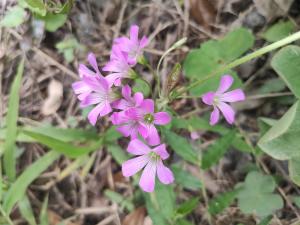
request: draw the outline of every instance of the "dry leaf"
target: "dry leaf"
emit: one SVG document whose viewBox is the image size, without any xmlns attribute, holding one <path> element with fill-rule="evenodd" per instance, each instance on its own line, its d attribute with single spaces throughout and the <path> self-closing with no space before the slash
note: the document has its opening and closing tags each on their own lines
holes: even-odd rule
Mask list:
<svg viewBox="0 0 300 225">
<path fill-rule="evenodd" d="M 286 14 L 290 8 L 293 2 L 293 0 L 253 0 L 254 3 L 257 9 L 261 15 L 262 15 L 269 21 L 279 16 L 281 16 L 286 15 Z"/>
<path fill-rule="evenodd" d="M 52 80 L 49 85 L 48 88 L 48 96 L 45 100 L 41 110 L 42 114 L 46 116 L 50 115 L 56 112 L 60 106 L 62 102 L 63 90 L 63 86 L 59 81 L 53 80 Z"/>
<path fill-rule="evenodd" d="M 122 223 L 124 225 L 143 225 L 144 223 L 146 213 L 146 209 L 143 207 L 139 207 L 125 217 Z"/>
<path fill-rule="evenodd" d="M 53 211 L 49 210 L 48 211 L 48 217 L 49 225 L 57 225 L 61 224 L 61 223 L 63 220 L 58 214 Z M 80 224 L 69 222 L 64 222 L 64 224 L 69 225 L 78 225 Z"/>
<path fill-rule="evenodd" d="M 217 12 L 217 1 L 213 0 L 190 0 L 190 9 L 191 17 L 199 24 L 208 29 L 215 23 Z"/>
</svg>

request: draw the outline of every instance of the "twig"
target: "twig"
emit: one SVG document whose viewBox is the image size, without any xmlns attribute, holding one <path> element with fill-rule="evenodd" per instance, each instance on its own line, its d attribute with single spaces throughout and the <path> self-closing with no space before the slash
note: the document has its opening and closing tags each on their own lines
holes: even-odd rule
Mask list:
<svg viewBox="0 0 300 225">
<path fill-rule="evenodd" d="M 259 99 L 266 98 L 280 97 L 285 96 L 291 96 L 294 94 L 291 92 L 284 92 L 280 93 L 272 93 L 257 95 L 250 96 L 246 98 L 246 101 L 249 100 Z"/>
<path fill-rule="evenodd" d="M 123 2 L 122 0 L 122 5 L 119 15 L 117 23 L 115 27 L 114 39 L 113 40 L 117 38 L 119 35 L 121 27 L 123 21 L 124 15 L 128 2 L 129 1 L 125 0 Z"/>
</svg>

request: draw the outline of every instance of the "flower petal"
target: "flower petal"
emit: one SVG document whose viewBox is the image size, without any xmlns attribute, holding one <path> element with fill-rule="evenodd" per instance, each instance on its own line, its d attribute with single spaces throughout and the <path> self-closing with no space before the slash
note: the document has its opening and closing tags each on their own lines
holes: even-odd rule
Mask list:
<svg viewBox="0 0 300 225">
<path fill-rule="evenodd" d="M 174 177 L 172 171 L 168 168 L 165 166 L 164 165 L 162 161 L 160 160 L 157 164 L 157 175 L 160 181 L 164 184 L 169 184 L 173 182 L 174 181 Z"/>
<path fill-rule="evenodd" d="M 164 160 L 168 158 L 169 157 L 169 153 L 167 152 L 165 144 L 162 144 L 158 146 L 151 150 L 160 156 L 162 160 L 163 159 Z"/>
<path fill-rule="evenodd" d="M 141 141 L 137 139 L 133 140 L 129 143 L 127 150 L 130 153 L 134 155 L 141 155 L 148 154 L 151 150 L 148 146 Z"/>
<path fill-rule="evenodd" d="M 138 37 L 139 27 L 136 25 L 132 25 L 130 29 L 130 40 L 134 42 L 134 43 L 138 43 Z"/>
<path fill-rule="evenodd" d="M 94 105 L 100 103 L 102 100 L 101 95 L 98 94 L 100 93 L 91 93 L 87 95 L 82 101 L 80 105 L 82 107 L 86 107 L 90 105 Z"/>
<path fill-rule="evenodd" d="M 157 112 L 159 113 L 155 113 L 154 116 L 154 124 L 163 125 L 164 125 L 168 124 L 171 120 L 171 116 L 166 112 Z"/>
<path fill-rule="evenodd" d="M 221 78 L 220 84 L 218 89 L 216 93 L 220 94 L 223 93 L 229 89 L 233 83 L 234 80 L 232 76 L 228 75 L 223 75 Z"/>
<path fill-rule="evenodd" d="M 88 56 L 88 60 L 90 64 L 97 73 L 100 74 L 100 72 L 98 68 L 97 61 L 94 53 L 89 53 Z"/>
<path fill-rule="evenodd" d="M 245 100 L 245 96 L 244 92 L 240 89 L 236 89 L 225 93 L 220 96 L 220 101 L 227 102 L 234 102 L 241 101 Z"/>
<path fill-rule="evenodd" d="M 90 92 L 91 90 L 88 85 L 85 82 L 79 81 L 72 83 L 72 89 L 73 89 L 75 94 L 79 94 L 87 92 Z"/>
<path fill-rule="evenodd" d="M 136 94 L 135 92 L 133 99 L 134 97 L 135 105 L 136 107 L 140 106 L 144 99 L 144 97 L 142 93 L 141 92 L 137 92 Z"/>
<path fill-rule="evenodd" d="M 104 108 L 104 104 L 102 103 L 100 104 L 99 104 L 89 112 L 88 117 L 89 122 L 93 125 L 95 125 L 100 114 L 100 113 L 103 109 Z"/>
<path fill-rule="evenodd" d="M 142 174 L 140 179 L 139 184 L 142 190 L 146 192 L 152 192 L 154 191 L 155 183 L 156 167 L 156 163 L 149 161 L 144 170 Z"/>
<path fill-rule="evenodd" d="M 214 92 L 208 92 L 202 96 L 202 99 L 203 103 L 207 104 L 208 105 L 213 105 L 214 98 L 215 94 Z"/>
<path fill-rule="evenodd" d="M 221 111 L 225 118 L 228 123 L 231 124 L 234 122 L 235 118 L 235 113 L 232 107 L 225 103 L 224 102 L 220 102 L 218 105 L 218 107 Z"/>
<path fill-rule="evenodd" d="M 131 89 L 129 85 L 125 85 L 122 89 L 122 95 L 126 100 L 130 100 L 131 98 Z"/>
<path fill-rule="evenodd" d="M 155 126 L 151 124 L 148 127 L 148 135 L 146 139 L 147 143 L 152 146 L 157 145 L 160 143 L 160 138 L 157 130 Z"/>
<path fill-rule="evenodd" d="M 81 79 L 83 76 L 95 76 L 96 74 L 96 73 L 92 71 L 83 64 L 80 64 L 78 70 L 78 72 Z"/>
<path fill-rule="evenodd" d="M 142 48 L 146 47 L 149 43 L 149 41 L 147 37 L 145 36 L 144 35 L 140 41 L 140 48 Z"/>
<path fill-rule="evenodd" d="M 153 113 L 154 111 L 154 101 L 151 99 L 146 99 L 142 102 L 141 107 L 146 113 Z"/>
<path fill-rule="evenodd" d="M 219 121 L 219 117 L 221 115 L 219 115 L 220 113 L 218 108 L 216 107 L 214 107 L 214 109 L 212 113 L 211 112 L 210 121 L 210 125 L 214 125 Z"/>
<path fill-rule="evenodd" d="M 141 156 L 131 159 L 127 161 L 122 164 L 122 173 L 125 177 L 129 177 L 135 174 L 139 171 L 149 162 L 149 158 L 148 155 L 144 155 L 142 156 Z"/>
</svg>

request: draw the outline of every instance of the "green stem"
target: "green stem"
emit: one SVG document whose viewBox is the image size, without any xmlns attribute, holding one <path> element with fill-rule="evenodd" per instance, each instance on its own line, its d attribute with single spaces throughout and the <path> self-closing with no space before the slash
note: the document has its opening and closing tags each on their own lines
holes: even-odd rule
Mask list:
<svg viewBox="0 0 300 225">
<path fill-rule="evenodd" d="M 274 50 L 300 39 L 300 31 L 297 32 L 283 39 L 271 44 L 264 47 L 256 51 L 238 59 L 216 70 L 202 79 L 196 81 L 187 87 L 180 90 L 179 92 L 175 93 L 171 100 L 175 99 L 179 96 L 192 88 L 193 88 L 201 84 L 205 81 L 215 76 L 224 71 L 231 69 L 249 61 L 253 59 L 261 56 L 269 52 Z"/>
<path fill-rule="evenodd" d="M 9 225 L 14 225 L 14 224 L 10 218 L 3 209 L 1 205 L 0 207 L 0 213 L 1 213 L 3 217 Z"/>
</svg>

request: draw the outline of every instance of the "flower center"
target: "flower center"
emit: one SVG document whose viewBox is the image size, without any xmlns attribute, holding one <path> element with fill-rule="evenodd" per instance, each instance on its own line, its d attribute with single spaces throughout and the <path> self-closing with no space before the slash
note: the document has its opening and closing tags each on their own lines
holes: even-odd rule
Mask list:
<svg viewBox="0 0 300 225">
<path fill-rule="evenodd" d="M 154 120 L 154 116 L 151 114 L 146 114 L 144 117 L 144 121 L 149 124 L 151 124 Z"/>
<path fill-rule="evenodd" d="M 149 155 L 152 161 L 157 161 L 161 158 L 160 157 L 157 153 L 153 152 L 150 152 Z"/>
<path fill-rule="evenodd" d="M 220 101 L 219 97 L 218 96 L 214 96 L 213 103 L 213 105 L 218 105 Z"/>
</svg>

